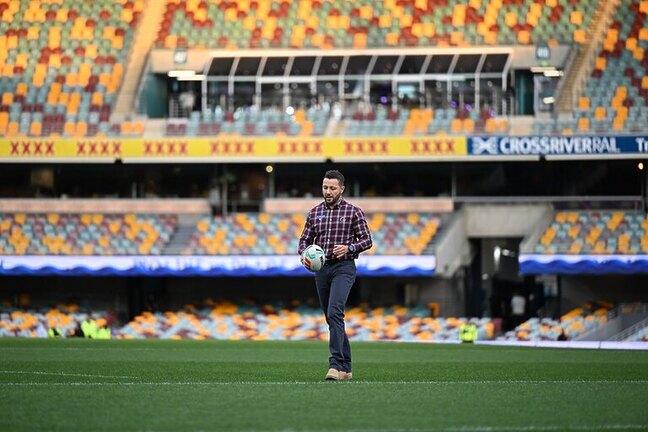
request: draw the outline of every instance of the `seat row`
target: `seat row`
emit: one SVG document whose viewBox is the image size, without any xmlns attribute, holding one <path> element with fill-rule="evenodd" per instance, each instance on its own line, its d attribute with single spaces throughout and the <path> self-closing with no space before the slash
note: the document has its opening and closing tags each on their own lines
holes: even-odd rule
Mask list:
<svg viewBox="0 0 648 432">
<path fill-rule="evenodd" d="M 648 2 L 641 0 L 621 0 L 610 28 L 606 30 L 604 41 L 588 81 L 574 108 L 577 116 L 577 123 L 568 129 L 580 132 L 597 132 L 620 131 L 643 132 L 647 131 L 648 106 Z"/>
<path fill-rule="evenodd" d="M 509 129 L 508 119 L 496 117 L 491 111 L 461 110 L 452 108 L 444 109 L 406 109 L 392 110 L 380 105 L 367 109 L 359 109 L 351 112 L 344 116 L 344 136 L 386 136 L 419 135 L 445 133 L 459 134 L 468 133 L 506 133 Z M 329 110 L 313 108 L 286 112 L 273 108 L 258 111 L 252 108 L 240 109 L 233 112 L 227 112 L 218 107 L 214 110 L 198 111 L 192 112 L 188 119 L 169 119 L 166 124 L 166 136 L 213 136 L 223 134 L 232 134 L 252 136 L 271 136 L 284 135 L 319 136 L 324 135 L 332 115 Z"/>
<path fill-rule="evenodd" d="M 82 3 L 69 0 L 52 2 L 0 1 L 0 134 L 8 136 L 74 136 L 115 135 L 116 129 L 122 132 L 121 125 L 110 123 L 110 115 L 123 79 L 125 66 L 134 34 L 145 4 L 144 0 L 89 2 Z"/>
<path fill-rule="evenodd" d="M 70 214 L 0 214 L 0 254 L 13 255 L 157 255 L 162 253 L 164 247 L 169 241 L 177 226 L 177 216 L 154 215 Z"/>
<path fill-rule="evenodd" d="M 540 2 L 529 0 L 422 0 L 388 0 L 381 2 L 366 0 L 352 2 L 311 0 L 296 2 L 285 2 L 277 0 L 214 2 L 200 1 L 168 0 L 156 42 L 157 46 L 172 49 L 178 47 L 203 48 L 356 48 L 402 46 L 451 46 L 531 44 L 548 41 L 553 44 L 586 43 L 586 32 L 599 3 L 598 1 L 580 2 L 576 0 L 544 0 Z"/>
<path fill-rule="evenodd" d="M 559 340 L 572 340 L 607 323 L 608 319 L 607 315 L 613 307 L 613 304 L 605 301 L 587 303 L 580 307 L 572 310 L 562 316 L 558 319 L 533 317 L 496 339 L 500 340 L 540 341 L 547 340 L 552 341 Z M 560 335 L 565 335 L 562 339 Z"/>
<path fill-rule="evenodd" d="M 178 228 L 178 215 L 118 214 L 10 214 L 0 214 L 0 255 L 161 255 Z M 255 255 L 294 254 L 298 247 L 298 239 L 305 223 L 305 215 L 298 214 L 236 213 L 225 217 L 204 217 L 197 223 L 194 231 L 181 253 L 185 255 L 228 255 L 232 254 Z M 425 254 L 441 226 L 441 219 L 438 215 L 426 213 L 373 213 L 368 215 L 368 223 L 375 239 L 376 246 L 366 253 L 392 255 Z"/>
<path fill-rule="evenodd" d="M 542 233 L 534 249 L 534 253 L 545 254 L 639 254 L 648 253 L 648 220 L 643 213 L 632 211 L 574 211 L 570 212 L 557 212 L 552 220 Z"/>
<path fill-rule="evenodd" d="M 82 311 L 77 304 L 60 304 L 51 308 L 39 309 L 18 309 L 4 305 L 0 306 L 0 337 L 50 337 L 54 336 L 71 337 L 79 335 L 83 322 L 90 319 L 95 321 L 96 328 L 106 328 L 110 323 L 110 315 L 104 311 Z"/>
<path fill-rule="evenodd" d="M 291 254 L 298 250 L 298 240 L 305 223 L 305 216 L 301 214 L 283 215 L 261 213 L 257 214 L 240 213 L 226 217 L 204 218 L 198 222 L 197 229 L 183 253 L 187 255 L 202 254 L 220 255 L 239 254 Z M 374 213 L 367 215 L 368 224 L 374 237 L 374 246 L 367 254 L 390 255 L 423 254 L 437 233 L 442 222 L 438 215 L 423 213 L 398 214 L 394 213 Z"/>
<path fill-rule="evenodd" d="M 290 304 L 240 305 L 225 301 L 209 302 L 201 306 L 187 305 L 180 310 L 161 313 L 143 312 L 116 332 L 118 338 L 129 339 L 155 338 L 170 339 L 289 340 L 328 340 L 328 327 L 319 307 L 294 302 Z M 489 318 L 433 318 L 428 307 L 409 308 L 398 306 L 374 308 L 363 305 L 347 309 L 345 318 L 347 333 L 351 341 L 424 341 L 459 340 L 459 330 L 462 324 L 470 322 L 477 326 L 479 339 L 491 339 L 494 334 L 494 326 Z"/>
</svg>

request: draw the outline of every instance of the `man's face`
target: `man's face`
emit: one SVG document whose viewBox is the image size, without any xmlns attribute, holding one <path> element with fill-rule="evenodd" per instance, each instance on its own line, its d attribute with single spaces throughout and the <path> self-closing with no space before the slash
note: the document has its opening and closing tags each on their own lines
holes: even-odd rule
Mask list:
<svg viewBox="0 0 648 432">
<path fill-rule="evenodd" d="M 322 193 L 324 198 L 327 205 L 334 205 L 340 198 L 344 190 L 344 186 L 340 186 L 338 179 L 332 179 L 324 178 L 322 188 Z"/>
</svg>

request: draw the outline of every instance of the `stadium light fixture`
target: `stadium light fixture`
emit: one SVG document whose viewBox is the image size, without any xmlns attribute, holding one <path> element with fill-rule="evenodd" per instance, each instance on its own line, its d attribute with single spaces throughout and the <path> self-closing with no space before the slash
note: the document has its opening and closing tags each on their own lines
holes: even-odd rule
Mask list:
<svg viewBox="0 0 648 432">
<path fill-rule="evenodd" d="M 172 70 L 167 73 L 168 77 L 172 77 L 176 78 L 192 76 L 196 75 L 196 72 L 192 70 Z"/>
<path fill-rule="evenodd" d="M 548 71 L 556 71 L 556 67 L 554 66 L 532 66 L 530 69 L 532 73 L 544 73 Z"/>
<path fill-rule="evenodd" d="M 205 80 L 206 76 L 203 74 L 196 74 L 192 75 L 176 77 L 178 81 L 201 81 Z"/>
</svg>

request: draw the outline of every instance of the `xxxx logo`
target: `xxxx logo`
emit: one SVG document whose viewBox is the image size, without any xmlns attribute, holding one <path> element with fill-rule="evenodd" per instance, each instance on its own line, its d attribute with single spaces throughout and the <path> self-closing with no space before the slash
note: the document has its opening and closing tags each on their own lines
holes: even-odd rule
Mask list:
<svg viewBox="0 0 648 432">
<path fill-rule="evenodd" d="M 388 141 L 384 140 L 371 140 L 365 141 L 361 140 L 357 140 L 351 141 L 349 140 L 344 142 L 344 148 L 346 153 L 363 154 L 389 154 L 389 145 Z"/>
<path fill-rule="evenodd" d="M 144 141 L 144 154 L 147 156 L 186 156 L 188 152 L 187 148 L 189 144 L 185 141 Z"/>
<path fill-rule="evenodd" d="M 278 150 L 279 154 L 317 154 L 322 153 L 323 149 L 322 142 L 320 141 L 279 141 L 278 146 Z"/>
<path fill-rule="evenodd" d="M 455 154 L 455 142 L 451 139 L 423 139 L 419 140 L 411 140 L 410 147 L 411 153 L 416 154 L 428 155 L 429 154 Z"/>
<path fill-rule="evenodd" d="M 246 141 L 212 141 L 210 144 L 210 151 L 212 155 L 228 155 L 232 156 L 249 155 L 254 155 L 255 149 L 254 141 L 244 140 Z"/>
<path fill-rule="evenodd" d="M 13 142 L 10 142 L 10 156 L 54 156 L 54 142 L 50 141 L 29 141 Z"/>
<path fill-rule="evenodd" d="M 76 156 L 122 156 L 121 142 L 117 141 L 77 141 Z"/>
</svg>

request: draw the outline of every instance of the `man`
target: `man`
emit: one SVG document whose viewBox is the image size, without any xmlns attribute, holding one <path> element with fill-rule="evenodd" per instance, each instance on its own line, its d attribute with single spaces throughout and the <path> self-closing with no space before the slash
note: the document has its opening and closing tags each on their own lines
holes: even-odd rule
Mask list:
<svg viewBox="0 0 648 432">
<path fill-rule="evenodd" d="M 341 197 L 346 187 L 344 176 L 338 170 L 330 170 L 325 173 L 322 186 L 323 202 L 312 208 L 308 214 L 299 243 L 299 255 L 308 245 L 317 244 L 324 250 L 326 257 L 325 266 L 314 276 L 319 299 L 329 328 L 329 369 L 326 375 L 326 380 L 348 380 L 352 379 L 350 344 L 345 331 L 344 314 L 345 305 L 356 276 L 355 260 L 360 253 L 372 247 L 372 240 L 364 213 L 361 209 L 350 204 Z"/>
<path fill-rule="evenodd" d="M 526 302 L 526 298 L 516 291 L 511 299 L 511 310 L 513 322 L 513 327 L 516 327 L 524 322 Z"/>
<path fill-rule="evenodd" d="M 474 323 L 468 322 L 462 324 L 460 328 L 460 340 L 464 343 L 473 343 L 477 340 L 478 336 L 478 332 L 477 327 Z"/>
</svg>

